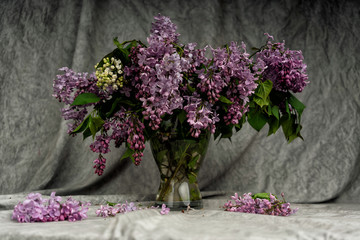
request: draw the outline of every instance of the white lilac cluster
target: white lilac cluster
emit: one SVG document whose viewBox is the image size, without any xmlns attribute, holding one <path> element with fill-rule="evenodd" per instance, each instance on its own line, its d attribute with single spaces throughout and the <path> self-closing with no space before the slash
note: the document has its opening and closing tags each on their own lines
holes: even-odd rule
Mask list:
<svg viewBox="0 0 360 240">
<path fill-rule="evenodd" d="M 103 63 L 101 67 L 99 63 L 95 67 L 96 71 L 95 74 L 97 78 L 97 84 L 96 84 L 100 89 L 107 90 L 113 90 L 115 91 L 123 87 L 124 83 L 123 71 L 123 67 L 121 61 L 121 60 L 113 58 L 115 57 L 108 58 L 110 57 L 103 58 Z"/>
<path fill-rule="evenodd" d="M 252 193 L 245 193 L 242 197 L 235 193 L 235 195 L 231 197 L 234 202 L 230 200 L 224 204 L 225 211 L 236 212 L 250 213 L 259 214 L 271 215 L 280 216 L 288 216 L 297 212 L 299 209 L 291 209 L 290 204 L 283 199 L 282 201 L 278 199 L 273 195 L 269 193 L 269 199 L 263 198 L 259 198 L 253 197 Z M 281 196 L 284 198 L 284 194 L 282 192 Z"/>
<path fill-rule="evenodd" d="M 61 197 L 55 196 L 55 192 L 52 192 L 49 199 L 43 199 L 41 193 L 30 193 L 25 200 L 21 203 L 19 202 L 15 207 L 11 218 L 19 222 L 41 222 L 62 221 L 66 220 L 71 221 L 79 221 L 87 218 L 88 205 L 89 207 L 91 203 L 81 203 L 75 200 L 70 197 L 63 203 L 61 203 Z"/>
<path fill-rule="evenodd" d="M 134 203 L 132 202 L 128 203 L 126 200 L 126 203 L 122 204 L 117 204 L 113 206 L 107 205 L 101 205 L 99 209 L 97 210 L 96 211 L 96 215 L 101 217 L 106 218 L 110 216 L 116 216 L 116 214 L 122 214 L 130 212 L 139 210 L 152 209 L 157 209 L 160 207 L 156 207 L 152 206 L 148 208 L 146 208 L 136 207 Z M 165 204 L 162 204 L 162 209 L 161 207 L 160 214 L 162 215 L 166 215 L 170 212 L 170 208 L 167 208 Z"/>
</svg>

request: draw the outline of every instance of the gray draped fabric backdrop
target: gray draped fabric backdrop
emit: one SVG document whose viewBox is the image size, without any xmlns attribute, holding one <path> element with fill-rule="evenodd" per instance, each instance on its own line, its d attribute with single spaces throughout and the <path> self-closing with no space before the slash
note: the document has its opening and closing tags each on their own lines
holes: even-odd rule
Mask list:
<svg viewBox="0 0 360 240">
<path fill-rule="evenodd" d="M 289 49 L 302 50 L 307 64 L 310 83 L 298 97 L 307 106 L 303 115 L 303 136 L 306 141 L 296 140 L 288 145 L 281 131 L 267 138 L 267 127 L 258 133 L 247 125 L 229 141 L 224 139 L 218 144 L 212 141 L 200 173 L 199 182 L 202 191 L 209 192 L 284 192 L 290 202 L 319 202 L 333 200 L 344 202 L 359 202 L 360 190 L 360 91 L 359 71 L 360 39 L 359 1 L 239 1 L 148 1 L 142 0 L 106 1 L 0 1 L 0 195 L 34 191 L 48 193 L 54 189 L 59 194 L 156 194 L 159 182 L 159 175 L 148 144 L 141 165 L 137 167 L 127 160 L 119 161 L 124 149 L 112 148 L 104 175 L 99 177 L 93 173 L 92 161 L 98 156 L 89 149 L 90 140 L 82 141 L 81 135 L 74 138 L 68 136 L 66 123 L 61 117 L 60 109 L 62 105 L 52 97 L 52 83 L 60 67 L 67 66 L 78 72 L 92 72 L 96 63 L 106 54 L 115 48 L 111 40 L 117 36 L 120 41 L 139 39 L 146 42 L 154 15 L 160 13 L 171 18 L 178 27 L 181 42 L 197 42 L 201 48 L 208 44 L 215 48 L 231 41 L 245 42 L 249 48 L 262 45 L 266 42 L 265 32 L 270 33 L 278 41 L 285 40 Z"/>
</svg>

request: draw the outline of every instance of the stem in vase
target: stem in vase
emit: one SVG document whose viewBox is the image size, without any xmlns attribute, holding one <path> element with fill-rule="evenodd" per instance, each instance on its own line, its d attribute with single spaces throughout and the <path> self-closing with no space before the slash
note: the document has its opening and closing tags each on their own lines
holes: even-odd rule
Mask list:
<svg viewBox="0 0 360 240">
<path fill-rule="evenodd" d="M 183 165 L 184 159 L 185 161 L 186 152 L 190 146 L 192 144 L 188 144 L 185 149 L 180 158 L 179 164 L 177 166 L 175 170 L 172 174 L 169 180 L 167 182 L 166 180 L 165 186 L 161 191 L 159 195 L 159 200 L 162 201 L 163 201 L 166 194 L 169 190 L 170 184 L 177 174 L 177 172 L 181 169 L 179 168 Z"/>
</svg>

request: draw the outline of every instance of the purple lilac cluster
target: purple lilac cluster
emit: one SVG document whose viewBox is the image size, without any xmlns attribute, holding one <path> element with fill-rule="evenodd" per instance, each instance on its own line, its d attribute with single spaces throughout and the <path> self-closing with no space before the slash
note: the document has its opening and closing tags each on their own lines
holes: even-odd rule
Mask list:
<svg viewBox="0 0 360 240">
<path fill-rule="evenodd" d="M 250 66 L 253 61 L 249 59 L 249 55 L 246 51 L 246 46 L 243 42 L 239 47 L 236 43 L 232 42 L 228 48 L 228 55 L 224 54 L 224 49 L 218 49 L 214 57 L 217 69 L 222 69 L 222 77 L 225 81 L 228 87 L 226 90 L 226 96 L 233 104 L 229 107 L 227 115 L 224 118 L 226 124 L 237 124 L 242 117 L 248 110 L 246 106 L 249 100 L 249 96 L 253 94 L 257 86 L 255 82 L 262 72 L 262 69 L 257 69 L 257 71 L 251 71 Z"/>
<path fill-rule="evenodd" d="M 177 42 L 176 25 L 171 22 L 169 18 L 160 15 L 154 18 L 156 21 L 152 24 L 151 35 L 147 38 L 149 47 L 142 47 L 134 49 L 137 58 L 131 67 L 125 67 L 126 79 L 140 79 L 139 83 L 135 85 L 137 93 L 136 96 L 142 103 L 144 110 L 142 113 L 145 119 L 150 121 L 149 126 L 154 130 L 158 129 L 162 120 L 161 117 L 166 114 L 171 114 L 174 109 L 182 108 L 183 99 L 180 94 L 179 90 L 179 86 L 183 79 L 182 76 L 183 69 L 182 67 L 184 59 L 180 58 L 173 44 Z M 134 76 L 133 73 L 139 74 Z"/>
<path fill-rule="evenodd" d="M 105 205 L 101 205 L 99 209 L 97 210 L 96 211 L 96 215 L 100 217 L 106 218 L 110 216 L 116 216 L 116 214 L 122 213 L 126 213 L 139 210 L 150 209 L 156 209 L 159 207 L 150 206 L 152 207 L 146 208 L 142 208 L 136 207 L 134 203 L 132 202 L 128 203 L 126 200 L 126 203 L 122 204 L 116 204 L 115 206 Z M 166 215 L 170 212 L 170 208 L 167 208 L 165 204 L 162 204 L 162 207 L 160 213 L 162 215 Z"/>
<path fill-rule="evenodd" d="M 116 204 L 115 206 L 105 205 L 104 207 L 102 204 L 98 210 L 96 210 L 96 215 L 105 218 L 110 216 L 114 216 L 119 213 L 126 213 L 134 211 L 139 210 L 135 205 L 133 202 L 128 203 L 126 200 L 126 203 L 122 204 Z"/>
<path fill-rule="evenodd" d="M 133 150 L 135 152 L 131 155 L 133 156 L 135 165 L 139 165 L 143 156 L 143 151 L 145 148 L 145 138 L 143 134 L 143 131 L 145 127 L 143 123 L 136 117 L 129 118 L 129 119 L 127 123 L 129 126 L 127 133 L 128 139 L 127 137 L 127 141 L 129 148 Z"/>
<path fill-rule="evenodd" d="M 98 174 L 100 177 L 103 173 L 106 165 L 106 159 L 101 155 L 103 154 L 99 154 L 99 157 L 93 161 L 93 163 L 96 164 L 92 167 L 95 168 L 95 174 Z"/>
<path fill-rule="evenodd" d="M 202 129 L 208 129 L 211 133 L 215 133 L 215 123 L 219 121 L 218 115 L 211 108 L 211 104 L 208 102 L 203 102 L 199 95 L 194 94 L 194 96 L 187 96 L 183 97 L 187 100 L 188 105 L 184 106 L 184 109 L 187 113 L 187 121 L 191 127 L 190 132 L 192 137 L 197 138 L 200 134 Z"/>
<path fill-rule="evenodd" d="M 106 160 L 102 154 L 108 153 L 110 150 L 110 146 L 109 144 L 112 139 L 115 143 L 115 147 L 119 147 L 125 142 L 127 143 L 129 148 L 133 150 L 132 156 L 134 160 L 135 165 L 139 165 L 141 161 L 143 155 L 143 151 L 145 147 L 145 138 L 143 133 L 145 126 L 139 119 L 139 117 L 133 114 L 127 113 L 125 109 L 123 108 L 113 115 L 114 116 L 106 121 L 103 126 L 103 131 L 101 135 L 97 136 L 95 141 L 89 146 L 93 152 L 99 153 L 99 157 L 92 163 L 94 163 L 95 173 L 101 176 L 103 173 L 105 168 Z"/>
<path fill-rule="evenodd" d="M 12 219 L 16 220 L 19 222 L 41 222 L 62 221 L 66 220 L 71 221 L 79 221 L 87 218 L 88 205 L 89 207 L 91 203 L 81 203 L 75 200 L 70 197 L 63 203 L 61 203 L 61 197 L 55 196 L 55 192 L 52 192 L 49 200 L 43 199 L 41 193 L 30 193 L 24 201 L 23 203 L 18 203 L 14 208 Z"/>
<path fill-rule="evenodd" d="M 301 50 L 293 50 L 285 49 L 285 41 L 277 43 L 272 43 L 271 41 L 274 37 L 266 33 L 265 34 L 268 38 L 267 47 L 266 45 L 265 49 L 256 54 L 257 58 L 265 62 L 266 68 L 263 73 L 263 80 L 270 79 L 273 83 L 273 88 L 279 91 L 291 91 L 295 93 L 301 92 L 308 83 L 308 77 L 306 71 L 307 65 L 303 61 L 303 56 Z"/>
<path fill-rule="evenodd" d="M 271 215 L 280 216 L 288 216 L 297 212 L 299 208 L 293 209 L 290 208 L 290 203 L 287 203 L 285 200 L 281 201 L 274 196 L 275 195 L 270 194 L 270 199 L 265 199 L 257 198 L 253 199 L 252 193 L 245 193 L 242 197 L 235 193 L 235 195 L 230 197 L 235 201 L 233 202 L 230 200 L 224 204 L 225 211 L 236 212 L 250 213 L 259 214 Z M 284 197 L 284 195 L 282 192 L 281 196 Z"/>
<path fill-rule="evenodd" d="M 53 97 L 66 104 L 69 106 L 61 109 L 62 115 L 65 120 L 73 120 L 73 123 L 68 123 L 68 134 L 71 134 L 79 124 L 83 121 L 85 117 L 88 112 L 87 107 L 94 104 L 90 104 L 81 106 L 70 106 L 70 105 L 79 94 L 87 92 L 88 93 L 93 93 L 100 97 L 104 99 L 108 97 L 106 93 L 101 91 L 97 86 L 97 80 L 94 73 L 90 74 L 86 73 L 77 73 L 66 67 L 58 69 L 65 73 L 57 76 L 53 83 Z"/>
</svg>

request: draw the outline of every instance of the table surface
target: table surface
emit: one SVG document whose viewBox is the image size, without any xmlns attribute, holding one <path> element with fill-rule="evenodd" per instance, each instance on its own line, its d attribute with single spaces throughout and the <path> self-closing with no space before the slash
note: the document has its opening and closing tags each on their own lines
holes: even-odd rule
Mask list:
<svg viewBox="0 0 360 240">
<path fill-rule="evenodd" d="M 124 214 L 119 214 L 115 217 L 103 218 L 96 216 L 95 212 L 105 200 L 115 200 L 116 196 L 74 196 L 76 200 L 93 202 L 88 213 L 88 218 L 82 221 L 72 222 L 67 221 L 42 223 L 18 223 L 10 219 L 14 202 L 25 200 L 24 195 L 13 196 L 9 195 L 1 195 L 0 200 L 0 240 L 13 239 L 134 239 L 258 239 L 360 239 L 360 204 L 291 204 L 292 208 L 300 208 L 297 213 L 288 217 L 271 216 L 254 214 L 226 212 L 220 207 L 226 202 L 227 198 L 204 199 L 204 208 L 200 210 L 193 210 L 183 213 L 179 211 L 172 211 L 167 215 L 161 215 L 159 210 L 155 209 L 141 210 Z"/>
</svg>

